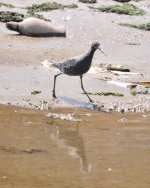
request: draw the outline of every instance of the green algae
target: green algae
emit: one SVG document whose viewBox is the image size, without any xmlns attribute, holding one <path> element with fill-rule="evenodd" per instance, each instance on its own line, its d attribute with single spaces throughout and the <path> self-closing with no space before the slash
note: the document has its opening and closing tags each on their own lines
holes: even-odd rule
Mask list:
<svg viewBox="0 0 150 188">
<path fill-rule="evenodd" d="M 122 97 L 125 95 L 121 93 L 107 92 L 97 92 L 95 93 L 87 93 L 90 95 L 105 96 L 111 96 Z"/>
<path fill-rule="evenodd" d="M 11 4 L 8 4 L 0 2 L 0 7 L 3 6 L 7 7 L 8 8 L 15 8 L 15 6 Z"/>
<path fill-rule="evenodd" d="M 34 4 L 30 7 L 31 6 L 26 7 L 28 11 L 28 13 L 32 14 L 36 12 L 45 12 L 59 9 L 70 8 L 75 8 L 79 7 L 75 4 L 64 5 L 60 3 L 54 2 L 46 2 L 48 3 L 44 3 L 37 5 L 38 4 Z"/>
<path fill-rule="evenodd" d="M 138 91 L 132 90 L 134 91 L 130 91 L 130 94 L 134 96 L 138 95 L 139 94 L 143 94 L 144 95 L 149 94 L 149 91 L 148 90 L 142 91 Z"/>
<path fill-rule="evenodd" d="M 89 8 L 99 10 L 100 12 L 113 13 L 122 14 L 134 16 L 141 16 L 145 14 L 144 10 L 143 10 L 139 8 L 134 5 L 126 3 L 122 5 L 115 5 L 107 6 L 103 6 L 98 8 L 90 6 L 89 7 Z"/>
<path fill-rule="evenodd" d="M 140 45 L 140 43 L 128 42 L 130 43 L 126 43 L 126 45 L 134 46 L 139 45 Z"/>
<path fill-rule="evenodd" d="M 24 15 L 19 13 L 7 11 L 6 12 L 4 11 L 0 11 L 0 21 L 3 22 L 7 22 L 11 21 L 18 22 L 22 21 L 24 19 Z"/>
<path fill-rule="evenodd" d="M 128 27 L 133 28 L 140 29 L 141 30 L 150 31 L 150 23 L 142 24 L 138 25 L 126 23 L 120 23 L 119 25 Z"/>
<path fill-rule="evenodd" d="M 35 90 L 31 92 L 31 95 L 36 95 L 41 93 L 41 91 Z"/>
</svg>

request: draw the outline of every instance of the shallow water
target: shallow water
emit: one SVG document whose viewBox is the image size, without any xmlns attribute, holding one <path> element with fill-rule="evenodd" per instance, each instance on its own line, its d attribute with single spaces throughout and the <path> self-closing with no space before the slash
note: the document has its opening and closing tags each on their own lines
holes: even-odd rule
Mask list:
<svg viewBox="0 0 150 188">
<path fill-rule="evenodd" d="M 150 188 L 150 180 L 149 176 L 150 172 L 150 128 L 150 114 L 133 114 L 109 113 L 75 108 L 73 109 L 52 109 L 48 111 L 38 111 L 10 106 L 6 106 L 0 105 L 0 187 L 7 188 L 17 187 L 22 188 L 26 187 L 31 188 L 43 188 L 55 187 L 59 188 L 74 187 L 80 188 L 87 187 L 93 188 L 98 187 L 111 188 L 142 188 Z M 74 117 L 63 120 L 62 120 L 63 115 L 65 117 Z"/>
</svg>

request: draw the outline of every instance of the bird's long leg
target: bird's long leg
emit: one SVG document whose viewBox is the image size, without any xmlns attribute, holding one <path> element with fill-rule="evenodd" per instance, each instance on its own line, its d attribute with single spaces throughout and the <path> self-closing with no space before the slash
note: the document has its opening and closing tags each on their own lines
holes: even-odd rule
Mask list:
<svg viewBox="0 0 150 188">
<path fill-rule="evenodd" d="M 93 102 L 91 98 L 89 96 L 85 90 L 83 86 L 82 76 L 83 78 L 82 74 L 80 77 L 81 81 L 81 87 L 84 92 L 87 96 L 90 102 Z"/>
<path fill-rule="evenodd" d="M 53 98 L 56 98 L 55 92 L 56 80 L 57 76 L 61 75 L 63 73 L 60 73 L 54 76 L 54 83 L 52 93 Z"/>
</svg>

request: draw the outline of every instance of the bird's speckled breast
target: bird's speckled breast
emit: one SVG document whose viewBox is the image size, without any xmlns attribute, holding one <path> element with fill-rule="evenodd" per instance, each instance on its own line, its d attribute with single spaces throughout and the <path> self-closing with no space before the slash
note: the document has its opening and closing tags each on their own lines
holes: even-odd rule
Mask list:
<svg viewBox="0 0 150 188">
<path fill-rule="evenodd" d="M 85 54 L 87 55 L 80 58 L 82 59 L 72 59 L 67 62 L 62 64 L 61 68 L 60 68 L 62 73 L 65 74 L 72 76 L 79 76 L 84 74 L 90 69 L 91 65 L 94 52 L 91 52 L 91 51 L 87 54 Z"/>
</svg>

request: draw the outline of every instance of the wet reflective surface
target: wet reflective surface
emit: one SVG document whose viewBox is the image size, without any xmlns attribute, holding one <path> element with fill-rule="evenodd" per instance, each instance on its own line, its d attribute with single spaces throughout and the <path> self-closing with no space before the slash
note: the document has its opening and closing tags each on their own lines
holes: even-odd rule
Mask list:
<svg viewBox="0 0 150 188">
<path fill-rule="evenodd" d="M 150 128 L 150 114 L 131 114 L 109 113 L 98 111 L 79 109 L 52 109 L 48 111 L 37 111 L 33 110 L 1 105 L 0 108 L 0 187 L 6 188 L 17 187 L 26 187 L 30 188 L 37 187 L 41 188 L 54 187 L 60 188 L 73 187 L 87 187 L 94 188 L 103 187 L 108 188 L 113 187 L 142 188 L 150 188 L 150 180 L 149 176 L 150 172 Z M 71 118 L 62 120 L 62 117 L 73 117 L 74 122 Z"/>
</svg>

